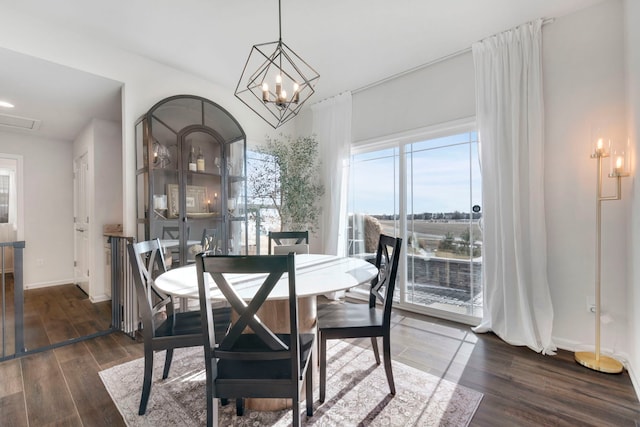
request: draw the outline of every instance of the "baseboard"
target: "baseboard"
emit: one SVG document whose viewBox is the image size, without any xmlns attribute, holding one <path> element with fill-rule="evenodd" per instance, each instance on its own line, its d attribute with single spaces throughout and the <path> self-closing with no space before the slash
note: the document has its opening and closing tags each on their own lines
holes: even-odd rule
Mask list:
<svg viewBox="0 0 640 427">
<path fill-rule="evenodd" d="M 111 296 L 104 294 L 100 295 L 90 297 L 90 301 L 93 303 L 103 302 L 105 301 L 109 301 L 111 300 Z"/>
<path fill-rule="evenodd" d="M 30 289 L 34 289 L 43 288 L 62 285 L 69 284 L 73 284 L 75 279 L 71 278 L 69 279 L 62 280 L 47 282 L 39 282 L 27 284 L 23 285 L 25 290 Z"/>
<path fill-rule="evenodd" d="M 640 378 L 638 378 L 634 369 L 631 363 L 627 368 L 632 384 L 636 393 L 636 397 L 640 400 Z"/>
</svg>

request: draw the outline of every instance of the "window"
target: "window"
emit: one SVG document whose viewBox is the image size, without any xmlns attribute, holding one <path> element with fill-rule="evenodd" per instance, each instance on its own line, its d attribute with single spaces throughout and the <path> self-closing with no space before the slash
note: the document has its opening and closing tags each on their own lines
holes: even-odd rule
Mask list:
<svg viewBox="0 0 640 427">
<path fill-rule="evenodd" d="M 266 254 L 268 250 L 268 231 L 280 231 L 281 223 L 275 199 L 279 198 L 279 187 L 273 177 L 278 177 L 277 166 L 272 156 L 262 153 L 247 150 L 247 172 L 248 212 L 249 254 Z"/>
<path fill-rule="evenodd" d="M 402 269 L 398 277 L 396 300 L 400 306 L 460 320 L 481 316 L 482 299 L 481 286 L 481 267 L 482 239 L 480 222 L 481 216 L 481 183 L 476 132 L 465 126 L 431 138 L 428 133 L 377 144 L 373 147 L 362 146 L 352 151 L 349 189 L 348 254 L 372 259 L 379 232 L 403 238 Z"/>
</svg>

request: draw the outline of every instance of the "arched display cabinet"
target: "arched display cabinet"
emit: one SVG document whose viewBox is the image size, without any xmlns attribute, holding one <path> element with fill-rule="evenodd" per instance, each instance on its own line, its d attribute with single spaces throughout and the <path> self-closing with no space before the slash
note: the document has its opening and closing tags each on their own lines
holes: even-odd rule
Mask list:
<svg viewBox="0 0 640 427">
<path fill-rule="evenodd" d="M 219 254 L 247 254 L 246 166 L 246 136 L 238 122 L 223 108 L 211 101 L 201 97 L 188 95 L 180 95 L 167 98 L 154 105 L 136 124 L 136 159 L 138 240 L 160 238 L 167 251 L 171 253 L 171 266 L 184 265 L 194 260 L 195 255 L 202 250 L 209 250 Z"/>
</svg>

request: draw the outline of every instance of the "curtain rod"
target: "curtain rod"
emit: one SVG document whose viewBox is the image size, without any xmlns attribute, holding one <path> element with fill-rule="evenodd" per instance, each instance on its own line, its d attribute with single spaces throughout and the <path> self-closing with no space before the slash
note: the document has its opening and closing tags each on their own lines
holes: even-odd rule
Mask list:
<svg viewBox="0 0 640 427">
<path fill-rule="evenodd" d="M 434 65 L 472 51 L 472 49 L 470 45 L 469 47 L 465 48 L 417 66 L 382 79 L 358 88 L 352 91 L 352 95 L 366 90 L 411 73 Z M 554 22 L 556 18 L 544 18 L 542 24 L 543 26 Z M 494 36 L 501 33 L 496 33 L 486 38 Z"/>
</svg>

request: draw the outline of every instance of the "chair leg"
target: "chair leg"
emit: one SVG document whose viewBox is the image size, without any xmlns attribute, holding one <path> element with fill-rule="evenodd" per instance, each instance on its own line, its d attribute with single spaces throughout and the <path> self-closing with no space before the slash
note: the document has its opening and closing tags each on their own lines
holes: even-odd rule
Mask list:
<svg viewBox="0 0 640 427">
<path fill-rule="evenodd" d="M 301 425 L 300 402 L 300 394 L 299 390 L 298 390 L 295 397 L 292 399 L 293 419 L 292 426 L 294 427 L 298 427 Z"/>
<path fill-rule="evenodd" d="M 211 365 L 213 363 L 210 359 L 205 361 L 206 369 L 206 393 L 207 427 L 217 426 L 217 404 L 213 397 L 213 368 Z M 216 411 L 214 411 L 214 403 L 216 406 Z M 216 417 L 214 421 L 214 416 Z"/>
<path fill-rule="evenodd" d="M 244 412 L 244 399 L 242 398 L 236 398 L 236 412 L 237 416 L 243 416 Z"/>
<path fill-rule="evenodd" d="M 319 388 L 319 400 L 321 403 L 325 401 L 326 383 L 326 340 L 322 333 L 320 336 L 320 376 L 319 383 L 320 381 Z"/>
<path fill-rule="evenodd" d="M 167 349 L 166 352 L 165 364 L 164 366 L 163 375 L 162 379 L 166 379 L 168 376 L 172 360 L 173 353 L 173 349 Z"/>
<path fill-rule="evenodd" d="M 221 407 L 222 406 L 224 406 L 228 404 L 228 398 L 220 398 Z"/>
<path fill-rule="evenodd" d="M 383 349 L 384 363 L 385 371 L 389 385 L 391 395 L 395 395 L 396 393 L 395 387 L 392 370 L 390 350 L 390 337 L 387 333 L 387 335 L 383 336 Z"/>
<path fill-rule="evenodd" d="M 139 409 L 139 415 L 144 415 L 146 411 L 147 406 L 151 388 L 153 367 L 153 350 L 149 349 L 145 349 L 144 364 L 144 375 L 141 399 Z"/>
<path fill-rule="evenodd" d="M 307 366 L 305 383 L 306 389 L 306 413 L 309 417 L 313 416 L 313 371 L 312 366 Z M 312 365 L 312 363 L 308 364 Z"/>
<path fill-rule="evenodd" d="M 377 337 L 373 336 L 375 337 L 371 337 L 371 340 L 375 358 L 377 366 L 378 365 L 380 365 L 380 358 L 378 346 L 377 341 Z"/>
</svg>

